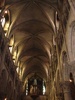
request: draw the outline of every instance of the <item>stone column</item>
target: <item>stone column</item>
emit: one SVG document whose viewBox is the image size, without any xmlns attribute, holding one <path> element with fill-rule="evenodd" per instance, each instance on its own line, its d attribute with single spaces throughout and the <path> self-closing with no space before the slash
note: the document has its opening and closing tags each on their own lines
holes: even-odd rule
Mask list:
<svg viewBox="0 0 75 100">
<path fill-rule="evenodd" d="M 57 96 L 56 100 L 61 100 L 63 99 L 59 96 Z"/>
<path fill-rule="evenodd" d="M 49 82 L 47 82 L 46 85 L 46 95 L 50 94 L 49 93 L 49 88 L 50 90 L 49 86 Z"/>
<path fill-rule="evenodd" d="M 73 12 L 75 12 L 75 0 L 68 0 L 69 3 Z M 75 17 L 75 13 L 73 13 L 74 15 Z"/>
<path fill-rule="evenodd" d="M 61 84 L 60 82 L 58 87 L 56 87 L 56 99 L 54 100 L 64 100 L 63 97 L 64 99 L 63 87 L 62 86 L 62 82 Z"/>
<path fill-rule="evenodd" d="M 46 95 L 48 99 L 49 100 L 50 100 L 50 85 L 49 80 L 46 84 Z"/>
<path fill-rule="evenodd" d="M 65 100 L 72 100 L 70 89 L 70 82 L 69 81 L 65 81 L 63 84 L 64 97 Z"/>
</svg>

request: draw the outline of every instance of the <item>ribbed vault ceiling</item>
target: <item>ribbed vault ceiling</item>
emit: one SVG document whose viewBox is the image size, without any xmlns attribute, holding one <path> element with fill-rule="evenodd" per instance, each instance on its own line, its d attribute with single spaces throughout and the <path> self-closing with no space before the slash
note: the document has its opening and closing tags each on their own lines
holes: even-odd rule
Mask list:
<svg viewBox="0 0 75 100">
<path fill-rule="evenodd" d="M 57 1 L 55 0 L 22 0 L 24 1 L 18 0 L 11 0 L 13 3 L 11 6 L 8 7 L 8 9 L 10 12 L 10 25 L 8 35 L 9 33 L 9 39 L 13 39 L 14 40 L 13 53 L 16 51 L 17 53 L 16 63 L 20 62 L 20 66 L 22 71 L 22 79 L 24 80 L 27 76 L 28 75 L 32 73 L 36 73 L 40 76 L 45 79 L 47 79 L 48 72 L 49 66 L 50 68 L 51 53 L 53 42 L 53 37 L 56 31 L 55 28 L 55 14 L 56 10 L 53 6 L 53 2 L 55 6 Z M 10 1 L 8 0 L 6 0 L 6 4 L 7 3 Z M 18 2 L 16 3 L 15 4 L 14 2 Z"/>
</svg>

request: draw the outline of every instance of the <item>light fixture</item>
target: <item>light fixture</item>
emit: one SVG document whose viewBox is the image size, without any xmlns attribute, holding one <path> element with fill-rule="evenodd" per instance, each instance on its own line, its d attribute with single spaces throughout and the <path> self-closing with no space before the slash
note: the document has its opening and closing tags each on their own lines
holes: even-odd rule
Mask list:
<svg viewBox="0 0 75 100">
<path fill-rule="evenodd" d="M 7 12 L 9 11 L 5 10 L 5 14 L 9 13 Z"/>
<path fill-rule="evenodd" d="M 6 100 L 7 100 L 7 98 L 3 99 Z"/>
<path fill-rule="evenodd" d="M 0 8 L 0 14 L 2 10 Z"/>
<path fill-rule="evenodd" d="M 46 91 L 46 89 L 44 81 L 43 82 L 43 95 L 45 95 Z"/>
<path fill-rule="evenodd" d="M 71 78 L 69 81 L 72 82 Z"/>
<path fill-rule="evenodd" d="M 28 82 L 27 80 L 26 87 L 26 95 L 28 95 Z"/>
</svg>

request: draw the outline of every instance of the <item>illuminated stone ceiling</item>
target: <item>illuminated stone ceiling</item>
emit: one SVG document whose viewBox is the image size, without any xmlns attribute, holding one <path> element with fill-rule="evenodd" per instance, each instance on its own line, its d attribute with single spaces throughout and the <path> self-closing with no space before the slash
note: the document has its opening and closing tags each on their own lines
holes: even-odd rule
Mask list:
<svg viewBox="0 0 75 100">
<path fill-rule="evenodd" d="M 55 45 L 53 39 L 53 38 L 56 33 L 56 26 L 55 26 L 57 10 L 57 0 L 10 0 L 6 0 L 6 8 L 9 18 L 9 22 L 8 20 L 9 27 L 7 31 L 7 36 L 9 40 L 9 46 L 12 47 L 12 53 L 14 62 L 15 60 L 15 65 L 18 66 L 17 68 L 19 75 L 20 73 L 20 77 L 24 82 L 24 80 L 27 76 L 28 75 L 32 75 L 30 74 L 36 73 L 40 76 L 46 80 L 47 80 L 49 69 L 50 66 L 52 62 L 51 63 L 51 59 L 53 54 L 53 46 Z"/>
</svg>

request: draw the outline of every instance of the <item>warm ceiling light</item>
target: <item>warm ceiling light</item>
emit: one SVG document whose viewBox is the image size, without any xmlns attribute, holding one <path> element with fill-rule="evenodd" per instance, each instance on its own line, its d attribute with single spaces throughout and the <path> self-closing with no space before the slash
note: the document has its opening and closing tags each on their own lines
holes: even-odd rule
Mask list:
<svg viewBox="0 0 75 100">
<path fill-rule="evenodd" d="M 72 82 L 71 78 L 69 81 Z"/>
<path fill-rule="evenodd" d="M 7 12 L 9 11 L 5 10 L 5 14 L 9 13 Z"/>
<path fill-rule="evenodd" d="M 0 14 L 2 10 L 0 8 Z"/>
<path fill-rule="evenodd" d="M 7 98 L 3 99 L 6 100 L 7 100 Z"/>
</svg>

